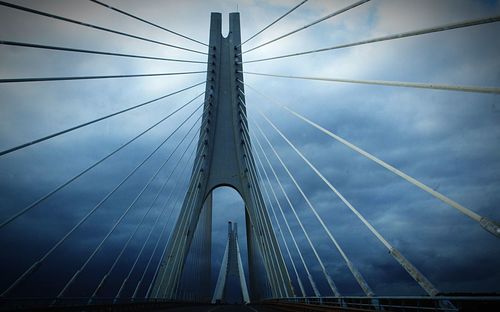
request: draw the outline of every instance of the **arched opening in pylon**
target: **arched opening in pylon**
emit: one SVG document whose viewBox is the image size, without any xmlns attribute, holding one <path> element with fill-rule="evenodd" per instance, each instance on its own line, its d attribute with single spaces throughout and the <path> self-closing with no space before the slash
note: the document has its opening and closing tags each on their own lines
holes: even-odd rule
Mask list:
<svg viewBox="0 0 500 312">
<path fill-rule="evenodd" d="M 247 239 L 245 212 L 245 204 L 239 192 L 230 186 L 221 185 L 214 188 L 205 200 L 205 204 L 202 209 L 189 251 L 183 269 L 178 295 L 181 300 L 202 301 L 212 300 L 216 286 L 228 241 L 228 223 L 237 224 L 237 237 L 241 261 L 247 293 L 249 285 L 249 273 Z M 223 297 L 219 302 L 228 303 L 241 303 L 245 301 L 239 276 L 228 274 L 225 283 Z M 211 200 L 212 204 L 211 209 L 206 204 Z"/>
</svg>

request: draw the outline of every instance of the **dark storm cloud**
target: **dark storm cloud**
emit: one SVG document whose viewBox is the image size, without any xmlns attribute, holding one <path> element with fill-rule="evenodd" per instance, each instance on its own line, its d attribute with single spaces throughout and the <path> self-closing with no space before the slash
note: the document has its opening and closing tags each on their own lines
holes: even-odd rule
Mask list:
<svg viewBox="0 0 500 312">
<path fill-rule="evenodd" d="M 343 295 L 363 294 L 331 242 L 253 124 L 259 123 L 345 251 L 378 295 L 424 294 L 355 216 L 348 210 L 253 109 L 260 108 L 380 232 L 443 291 L 498 291 L 499 274 L 494 260 L 500 256 L 498 241 L 469 219 L 279 109 L 246 88 L 250 128 L 261 141 L 311 238 Z M 245 81 L 336 133 L 484 216 L 499 220 L 500 182 L 500 113 L 498 96 L 288 80 L 246 75 Z M 245 70 L 284 74 L 496 86 L 500 85 L 498 26 L 493 24 L 453 31 L 272 62 L 245 64 Z M 1 85 L 0 148 L 4 149 L 162 95 L 203 80 L 203 75 L 125 80 Z M 149 106 L 3 157 L 0 162 L 1 220 L 21 209 L 201 92 L 203 86 Z M 5 229 L 0 237 L 3 250 L 0 263 L 7 264 L 0 286 L 4 289 L 82 217 L 185 118 L 194 106 L 180 113 Z M 495 14 L 500 9 L 497 1 L 410 1 L 404 2 L 374 1 L 272 45 L 244 55 L 245 60 L 317 48 Z M 84 261 L 172 149 L 169 144 L 130 180 L 65 244 L 41 268 L 16 294 L 54 295 Z M 204 65 L 146 61 L 17 48 L 1 46 L 1 77 L 15 77 L 108 74 L 204 70 Z M 15 11 L 1 7 L 2 39 L 200 60 L 204 57 L 190 54 Z M 210 11 L 230 12 L 237 8 L 232 1 L 183 1 L 182 5 L 157 0 L 141 6 L 132 1 L 109 2 L 120 7 L 207 42 Z M 198 45 L 145 26 L 89 2 L 75 1 L 18 1 L 21 5 L 201 50 Z M 88 295 L 111 264 L 159 188 L 156 180 L 88 268 L 88 272 L 69 293 L 73 295 Z M 246 269 L 246 234 L 244 230 L 243 202 L 235 191 L 224 189 L 215 191 L 212 267 L 212 279 L 215 283 L 226 242 L 228 218 L 239 223 L 239 240 Z M 350 2 L 312 1 L 248 45 L 246 49 L 299 27 Z M 239 4 L 245 39 L 292 6 L 289 1 L 247 1 Z M 322 293 L 329 294 L 321 269 L 270 172 L 269 173 L 294 233 Z M 112 297 L 134 260 L 149 230 L 146 226 L 138 233 L 103 292 Z M 290 238 L 286 238 L 308 294 L 313 294 Z M 143 268 L 163 225 L 161 221 L 137 268 Z M 163 194 L 147 220 L 150 225 L 167 197 Z M 149 282 L 163 248 L 158 249 L 147 277 Z M 178 142 L 189 127 L 185 127 L 170 142 Z M 176 157 L 159 177 L 165 179 Z M 136 270 L 131 283 L 134 287 L 140 270 Z M 178 181 L 171 181 L 166 189 L 174 188 Z M 172 217 L 177 217 L 178 205 Z"/>
</svg>

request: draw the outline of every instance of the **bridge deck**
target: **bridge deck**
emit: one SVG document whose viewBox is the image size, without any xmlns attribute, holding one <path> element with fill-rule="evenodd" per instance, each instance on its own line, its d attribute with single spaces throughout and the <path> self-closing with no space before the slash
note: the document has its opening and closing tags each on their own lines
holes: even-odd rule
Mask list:
<svg viewBox="0 0 500 312">
<path fill-rule="evenodd" d="M 369 310 L 342 308 L 324 305 L 297 303 L 278 303 L 256 304 L 247 305 L 243 304 L 223 304 L 219 305 L 207 304 L 171 303 L 169 304 L 154 305 L 152 304 L 109 304 L 97 305 L 51 306 L 53 307 L 45 306 L 10 306 L 0 305 L 0 311 L 4 312 L 9 311 L 25 312 L 26 311 L 34 312 L 39 311 L 84 311 L 88 312 L 95 311 L 105 311 L 109 312 L 116 311 L 137 311 L 160 312 L 272 312 L 317 311 L 374 311 Z"/>
<path fill-rule="evenodd" d="M 271 304 L 261 305 L 227 304 L 229 305 L 205 305 L 193 306 L 173 307 L 150 310 L 147 311 L 156 312 L 277 312 L 312 311 L 310 312 L 319 311 L 356 311 L 360 312 L 365 311 L 373 311 L 371 310 L 349 309 L 343 308 L 339 308 L 315 305 L 297 304 L 291 304 L 269 305 Z"/>
<path fill-rule="evenodd" d="M 290 302 L 286 303 L 276 303 L 254 304 L 249 305 L 239 304 L 214 305 L 208 304 L 192 304 L 180 303 L 157 305 L 145 304 L 115 304 L 83 306 L 55 306 L 51 307 L 43 306 L 34 307 L 10 306 L 0 305 L 0 311 L 18 311 L 16 312 L 27 311 L 33 312 L 40 311 L 105 311 L 109 312 L 130 311 L 167 312 L 270 312 L 293 312 L 298 311 L 321 312 L 328 311 L 361 312 L 376 311 L 376 309 L 348 308 L 329 305 L 297 303 Z M 383 311 L 425 311 L 423 312 L 434 311 L 444 312 L 459 311 L 463 312 L 472 311 L 500 311 L 500 301 L 495 301 L 483 302 L 471 301 L 469 302 L 464 302 L 452 309 L 444 308 L 435 308 L 411 306 L 384 306 Z"/>
</svg>

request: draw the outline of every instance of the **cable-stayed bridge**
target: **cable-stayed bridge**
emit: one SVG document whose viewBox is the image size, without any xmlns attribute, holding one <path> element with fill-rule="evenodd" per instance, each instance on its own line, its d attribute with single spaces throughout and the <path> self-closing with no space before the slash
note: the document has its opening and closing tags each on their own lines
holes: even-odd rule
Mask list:
<svg viewBox="0 0 500 312">
<path fill-rule="evenodd" d="M 308 49 L 253 57 L 254 53 L 349 14 L 356 14 L 376 1 L 353 1 L 276 36 L 272 30 L 312 4 L 313 0 L 295 3 L 242 42 L 239 12 L 230 14 L 227 35 L 223 36 L 223 16 L 217 12 L 211 15 L 208 41 L 198 40 L 157 23 L 117 6 L 93 0 L 83 4 L 126 21 L 133 21 L 177 38 L 168 42 L 132 31 L 72 18 L 31 4 L 0 1 L 3 15 L 22 14 L 23 21 L 39 18 L 116 37 L 125 41 L 143 42 L 173 51 L 172 56 L 158 56 L 144 48 L 140 54 L 119 50 L 90 49 L 62 44 L 42 44 L 34 40 L 0 39 L 7 60 L 22 59 L 25 53 L 42 53 L 67 74 L 24 76 L 7 65 L 0 82 L 5 98 L 14 101 L 25 96 L 44 103 L 64 99 L 66 94 L 43 99 L 36 88 L 57 88 L 57 84 L 132 79 L 170 79 L 186 83 L 157 97 L 150 97 L 126 106 L 119 104 L 99 115 L 88 99 L 95 99 L 102 105 L 113 98 L 72 87 L 74 93 L 82 92 L 78 122 L 70 124 L 51 122 L 50 132 L 43 128 L 28 140 L 17 140 L 17 133 L 31 127 L 40 130 L 34 122 L 24 124 L 2 117 L 2 137 L 7 143 L 0 153 L 2 165 L 2 235 L 2 309 L 96 310 L 101 309 L 175 309 L 210 311 L 217 309 L 268 310 L 362 310 L 449 311 L 498 308 L 498 288 L 459 289 L 448 286 L 468 279 L 460 273 L 442 289 L 427 273 L 430 267 L 445 268 L 456 255 L 448 245 L 463 249 L 459 256 L 475 253 L 474 244 L 487 256 L 473 266 L 496 267 L 487 262 L 497 254 L 500 229 L 497 222 L 498 181 L 454 189 L 421 179 L 413 167 L 409 172 L 353 140 L 343 134 L 331 112 L 342 114 L 342 109 L 310 108 L 322 91 L 306 89 L 306 81 L 328 83 L 323 89 L 338 83 L 389 88 L 404 101 L 404 89 L 435 94 L 454 93 L 453 101 L 474 101 L 476 106 L 491 104 L 494 123 L 499 86 L 420 81 L 358 79 L 318 74 L 326 71 L 319 66 L 305 74 L 288 74 L 267 69 L 272 62 L 287 61 L 300 69 L 302 58 L 331 57 L 335 51 L 438 35 L 446 46 L 447 34 L 474 28 L 477 37 L 488 36 L 500 20 L 500 15 L 480 16 L 408 30 Z M 231 302 L 214 283 L 213 273 L 224 255 L 212 252 L 217 219 L 227 222 L 231 212 L 218 210 L 213 191 L 226 185 L 236 190 L 243 201 L 240 224 L 244 224 L 245 260 L 238 261 L 240 285 L 248 283 L 250 307 L 208 306 L 212 300 Z M 63 58 L 68 55 L 133 61 L 161 62 L 179 70 L 78 75 L 71 74 L 72 64 Z M 428 230 L 437 223 L 442 231 L 470 231 L 467 243 L 446 242 L 445 248 L 430 241 L 426 260 L 410 252 L 425 253 L 427 249 L 397 239 L 412 227 Z M 301 81 L 300 99 L 286 98 L 265 91 L 250 79 L 263 76 L 272 87 L 283 81 Z M 375 266 L 356 259 L 361 253 L 350 245 L 359 244 L 371 254 L 375 244 L 394 267 Z M 350 191 L 341 183 L 356 175 L 381 187 L 372 191 Z M 361 159 L 375 167 L 359 167 L 356 174 L 337 166 L 350 166 L 335 159 L 335 154 L 348 152 L 352 163 Z M 388 211 L 373 212 L 368 205 L 382 209 L 391 201 L 390 208 L 413 213 L 406 225 Z M 480 171 L 482 167 L 462 168 L 439 162 L 433 173 Z M 462 129 L 467 138 L 474 138 L 474 149 L 483 144 L 495 151 L 494 140 L 468 134 L 478 129 Z M 13 109 L 7 100 L 1 108 L 11 117 L 34 108 Z M 97 152 L 88 155 L 74 147 L 79 137 L 92 142 L 83 149 Z M 391 179 L 380 182 L 371 177 L 378 169 Z M 486 166 L 498 170 L 498 152 L 491 152 L 493 159 Z M 50 116 L 60 113 L 71 117 L 72 107 L 48 112 Z M 464 155 L 452 144 L 441 153 Z M 380 284 L 397 285 L 379 294 Z M 350 107 L 361 115 L 376 112 Z M 498 135 L 498 126 L 482 129 Z M 498 280 L 497 272 L 491 272 L 491 284 Z M 417 152 L 419 141 L 406 147 Z M 5 19 L 15 34 L 15 21 Z M 151 110 L 152 106 L 165 103 L 166 108 Z M 244 261 L 247 280 L 241 282 Z M 403 295 L 395 292 L 398 287 L 408 289 Z M 489 175 L 476 175 L 475 184 Z M 119 143 L 105 137 L 108 133 L 118 139 Z M 129 85 L 114 94 L 127 93 Z M 310 151 L 316 143 L 325 148 Z M 291 89 L 298 85 L 286 82 L 285 86 Z M 384 282 L 375 279 L 377 269 Z M 390 150 L 390 143 L 381 141 L 385 148 Z M 298 101 L 297 109 L 289 101 Z M 235 246 L 226 253 L 236 253 Z"/>
</svg>

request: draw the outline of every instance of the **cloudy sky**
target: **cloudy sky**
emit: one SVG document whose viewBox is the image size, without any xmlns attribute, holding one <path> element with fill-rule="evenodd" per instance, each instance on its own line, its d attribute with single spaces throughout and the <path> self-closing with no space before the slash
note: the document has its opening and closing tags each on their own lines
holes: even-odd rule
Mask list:
<svg viewBox="0 0 500 312">
<path fill-rule="evenodd" d="M 378 295 L 414 295 L 425 294 L 367 229 L 259 115 L 258 108 L 270 118 L 353 205 L 442 292 L 499 292 L 499 239 L 484 231 L 477 223 L 297 119 L 248 88 L 245 92 L 251 131 L 261 143 L 342 295 L 362 295 L 359 287 L 292 182 L 255 127 L 260 125 L 342 247 Z M 245 75 L 245 82 L 380 158 L 481 215 L 500 221 L 500 104 L 498 95 L 386 87 L 285 79 Z M 124 296 L 131 296 L 159 237 L 159 246 L 145 275 L 145 285 L 149 283 L 177 213 L 187 183 L 184 168 L 192 163 L 193 145 L 188 144 L 195 132 L 187 133 L 200 114 L 199 110 L 160 149 L 21 285 L 12 292 L 12 296 L 54 296 L 64 286 L 186 134 L 186 138 L 101 250 L 69 290 L 67 296 L 89 296 L 105 274 L 168 177 L 173 174 L 121 258 L 102 291 L 102 296 L 114 296 L 152 228 L 151 236 L 124 291 Z M 244 64 L 244 70 L 267 73 L 340 78 L 386 80 L 499 87 L 500 83 L 500 27 L 497 23 L 285 59 Z M 204 73 L 180 76 L 74 81 L 0 84 L 0 151 L 204 81 Z M 204 91 L 202 85 L 147 106 L 0 157 L 0 215 L 2 221 L 32 203 Z M 0 286 L 2 291 L 46 252 L 192 113 L 202 103 L 200 98 L 61 191 L 0 230 Z M 499 1 L 403 1 L 375 0 L 272 44 L 243 55 L 244 61 L 313 49 L 499 14 Z M 250 37 L 299 2 L 286 0 L 196 1 L 108 1 L 107 3 L 201 41 L 208 42 L 210 12 L 223 12 L 224 29 L 227 33 L 227 12 L 240 11 L 243 40 Z M 0 45 L 0 79 L 11 78 L 156 73 L 206 70 L 205 64 L 158 61 L 54 51 Z M 0 6 L 0 40 L 25 42 L 85 49 L 203 61 L 205 56 L 96 30 Z M 206 47 L 165 32 L 88 1 L 9 1 L 13 3 L 85 22 L 205 52 Z M 222 187 L 214 192 L 212 285 L 223 253 L 228 220 L 240 222 L 240 242 L 245 259 L 246 251 L 242 200 L 234 190 Z M 354 1 L 310 0 L 276 25 L 243 46 L 245 50 L 307 24 Z M 317 284 L 324 295 L 330 295 L 319 266 L 273 177 L 272 182 Z M 295 249 L 291 249 L 308 294 L 313 295 Z M 297 291 L 298 286 L 289 264 L 289 271 Z"/>
</svg>

